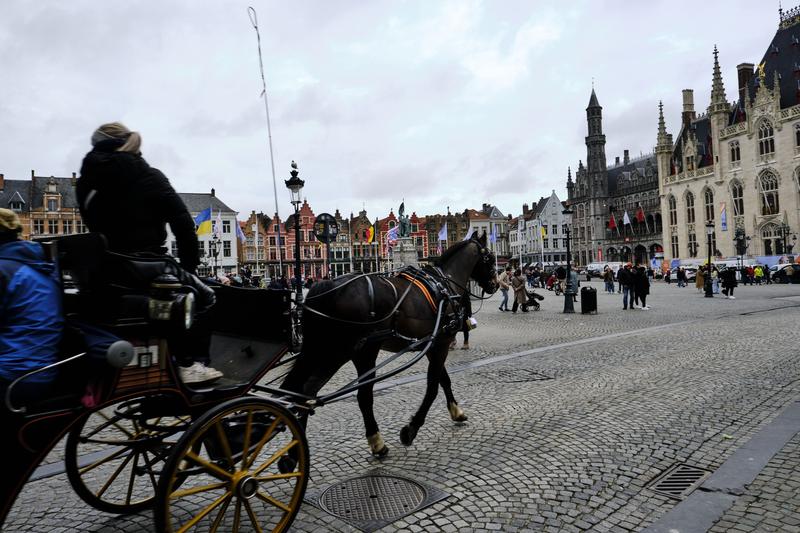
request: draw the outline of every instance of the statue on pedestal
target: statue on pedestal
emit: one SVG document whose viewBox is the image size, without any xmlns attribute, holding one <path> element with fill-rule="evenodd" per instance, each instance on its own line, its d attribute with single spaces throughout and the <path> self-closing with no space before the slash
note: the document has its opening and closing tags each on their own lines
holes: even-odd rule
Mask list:
<svg viewBox="0 0 800 533">
<path fill-rule="evenodd" d="M 411 225 L 410 221 L 409 216 L 405 215 L 404 203 L 403 201 L 400 205 L 398 212 L 399 228 L 399 238 L 409 237 L 411 232 Z"/>
</svg>

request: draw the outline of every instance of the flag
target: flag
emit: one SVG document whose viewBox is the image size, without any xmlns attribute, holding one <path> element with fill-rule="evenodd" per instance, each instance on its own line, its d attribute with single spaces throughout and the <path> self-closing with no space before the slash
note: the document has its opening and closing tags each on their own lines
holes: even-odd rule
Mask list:
<svg viewBox="0 0 800 533">
<path fill-rule="evenodd" d="M 439 243 L 437 246 L 437 255 L 440 256 L 442 255 L 442 250 L 441 241 L 439 241 Z"/>
<path fill-rule="evenodd" d="M 617 225 L 612 211 L 611 215 L 610 222 L 609 220 L 608 228 L 612 230 L 617 229 Z"/>
<path fill-rule="evenodd" d="M 475 232 L 475 228 L 470 228 L 463 240 L 466 241 L 470 239 L 474 233 Z"/>
<path fill-rule="evenodd" d="M 399 236 L 399 226 L 394 226 L 387 232 L 386 237 L 388 246 L 393 246 L 396 242 Z"/>
<path fill-rule="evenodd" d="M 543 239 L 546 238 L 547 232 L 544 224 L 540 226 L 541 236 Z"/>
<path fill-rule="evenodd" d="M 447 241 L 447 236 L 448 234 L 447 229 L 447 225 L 445 222 L 442 227 L 438 233 L 438 240 L 441 241 Z"/>
<path fill-rule="evenodd" d="M 488 239 L 490 243 L 496 243 L 497 239 L 497 238 L 494 227 L 493 227 L 489 236 L 489 239 Z"/>
<path fill-rule="evenodd" d="M 721 202 L 720 213 L 720 218 L 721 230 L 723 231 L 727 231 L 727 219 L 726 204 L 725 202 Z"/>
<path fill-rule="evenodd" d="M 627 209 L 624 213 L 623 220 L 624 225 L 630 225 L 631 223 L 631 221 L 627 212 Z"/>
<path fill-rule="evenodd" d="M 202 235 L 211 233 L 212 229 L 211 216 L 211 208 L 209 207 L 201 212 L 194 220 L 196 227 L 196 235 Z"/>
<path fill-rule="evenodd" d="M 212 232 L 217 238 L 222 239 L 222 223 L 221 210 L 219 210 L 215 219 Z"/>
<path fill-rule="evenodd" d="M 636 218 L 639 223 L 645 222 L 645 214 L 642 206 L 640 205 L 636 214 Z"/>
<path fill-rule="evenodd" d="M 366 229 L 366 243 L 370 243 L 374 242 L 375 238 L 375 228 L 374 226 L 370 226 L 370 227 Z"/>
<path fill-rule="evenodd" d="M 239 240 L 243 243 L 246 241 L 246 237 L 242 230 L 240 225 L 238 221 L 235 220 L 236 231 L 236 235 Z"/>
</svg>

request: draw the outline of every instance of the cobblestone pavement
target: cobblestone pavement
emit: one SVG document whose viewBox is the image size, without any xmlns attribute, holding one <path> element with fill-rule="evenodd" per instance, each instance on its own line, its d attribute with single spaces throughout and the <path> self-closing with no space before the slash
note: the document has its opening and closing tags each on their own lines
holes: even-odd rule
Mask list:
<svg viewBox="0 0 800 533">
<path fill-rule="evenodd" d="M 448 360 L 455 394 L 470 418 L 466 424 L 451 423 L 440 394 L 414 444 L 405 449 L 396 436 L 423 396 L 424 383 L 417 380 L 388 388 L 376 394 L 375 413 L 391 451 L 384 460 L 370 457 L 357 404 L 352 397 L 320 409 L 310 420 L 308 430 L 312 461 L 310 492 L 315 493 L 332 483 L 380 468 L 448 492 L 448 498 L 385 527 L 382 531 L 637 531 L 673 508 L 677 501 L 648 490 L 647 485 L 676 462 L 714 470 L 785 407 L 800 398 L 800 364 L 797 325 L 800 320 L 800 285 L 738 288 L 735 300 L 705 298 L 692 287 L 681 289 L 656 282 L 648 302 L 650 310 L 622 311 L 621 296 L 598 293 L 598 315 L 562 315 L 563 300 L 546 291 L 541 311 L 515 315 L 498 312 L 499 296 L 494 296 L 476 313 L 480 326 L 470 337 L 471 350 L 453 350 Z M 81 531 L 102 532 L 138 532 L 154 530 L 150 512 L 120 518 L 90 509 L 73 493 L 64 474 L 28 483 L 2 531 L 37 532 Z M 714 531 L 795 531 L 798 525 L 798 446 L 797 435 L 770 463 L 714 527 Z M 356 531 L 348 524 L 311 505 L 304 505 L 295 522 L 294 531 Z M 353 374 L 348 367 L 329 386 L 336 387 Z M 58 447 L 46 461 L 58 463 L 62 448 Z M 422 363 L 403 374 L 410 376 L 424 372 Z"/>
</svg>

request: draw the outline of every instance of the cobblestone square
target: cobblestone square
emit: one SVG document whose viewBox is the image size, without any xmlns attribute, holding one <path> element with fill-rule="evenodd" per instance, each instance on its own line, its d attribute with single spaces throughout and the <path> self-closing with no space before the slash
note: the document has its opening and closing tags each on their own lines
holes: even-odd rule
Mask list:
<svg viewBox="0 0 800 533">
<path fill-rule="evenodd" d="M 734 453 L 800 399 L 800 363 L 797 325 L 800 318 L 800 285 L 739 287 L 736 300 L 706 298 L 693 287 L 679 288 L 656 281 L 648 301 L 651 310 L 622 311 L 621 295 L 603 293 L 601 283 L 591 282 L 598 291 L 598 315 L 562 315 L 563 300 L 546 291 L 541 311 L 515 314 L 498 312 L 499 295 L 473 307 L 480 326 L 471 333 L 469 350 L 452 350 L 447 361 L 456 397 L 470 418 L 463 425 L 451 422 L 441 393 L 413 446 L 404 448 L 397 435 L 423 396 L 424 363 L 384 383 L 375 397 L 376 416 L 391 452 L 381 461 L 370 456 L 355 397 L 323 407 L 310 419 L 308 430 L 312 464 L 309 492 L 315 492 L 329 484 L 380 469 L 444 490 L 449 497 L 381 529 L 387 531 L 638 531 L 658 522 L 679 502 L 648 489 L 648 484 L 673 465 L 683 462 L 716 472 Z M 722 515 L 714 519 L 711 531 L 798 531 L 800 502 L 800 435 L 795 435 L 768 463 Z M 73 492 L 64 473 L 28 483 L 3 529 L 10 532 L 141 532 L 154 530 L 150 511 L 119 518 L 87 507 Z M 312 505 L 304 504 L 293 526 L 293 532 L 354 531 L 353 527 Z M 346 367 L 328 387 L 336 388 L 355 374 Z M 46 460 L 56 466 L 61 460 L 61 445 Z"/>
</svg>

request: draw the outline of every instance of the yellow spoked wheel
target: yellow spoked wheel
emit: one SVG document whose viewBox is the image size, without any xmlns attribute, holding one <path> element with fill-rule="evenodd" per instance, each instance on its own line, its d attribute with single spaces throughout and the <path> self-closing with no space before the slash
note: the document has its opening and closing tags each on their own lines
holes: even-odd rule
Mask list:
<svg viewBox="0 0 800 533">
<path fill-rule="evenodd" d="M 294 415 L 276 402 L 258 397 L 243 397 L 223 403 L 203 415 L 184 434 L 175 446 L 159 481 L 155 518 L 157 531 L 164 533 L 207 532 L 280 532 L 288 529 L 300 507 L 308 480 L 309 452 L 304 430 Z"/>
<path fill-rule="evenodd" d="M 138 512 L 151 506 L 154 500 L 158 482 L 158 476 L 170 454 L 170 447 L 177 442 L 180 435 L 191 423 L 189 416 L 159 416 L 155 412 L 149 413 L 153 404 L 145 398 L 122 402 L 90 413 L 69 432 L 65 449 L 65 468 L 68 478 L 76 493 L 88 504 L 103 511 L 118 514 L 128 514 Z"/>
</svg>

